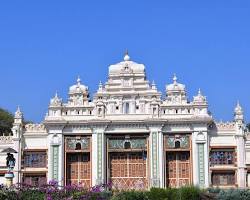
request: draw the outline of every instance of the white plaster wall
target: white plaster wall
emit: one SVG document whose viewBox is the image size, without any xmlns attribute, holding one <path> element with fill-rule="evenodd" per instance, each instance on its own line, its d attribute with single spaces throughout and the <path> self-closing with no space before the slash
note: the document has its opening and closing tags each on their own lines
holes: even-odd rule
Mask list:
<svg viewBox="0 0 250 200">
<path fill-rule="evenodd" d="M 0 153 L 0 166 L 3 167 L 1 166 L 6 166 L 6 158 L 7 154 L 5 153 Z"/>
<path fill-rule="evenodd" d="M 224 146 L 222 145 L 227 146 L 236 146 L 236 141 L 234 135 L 230 136 L 210 136 L 210 146 Z"/>
<path fill-rule="evenodd" d="M 250 164 L 250 151 L 246 151 L 246 164 Z"/>
<path fill-rule="evenodd" d="M 0 175 L 0 184 L 5 184 L 5 179 L 4 175 Z"/>
<path fill-rule="evenodd" d="M 43 137 L 39 138 L 35 137 L 29 138 L 31 137 L 25 137 L 24 142 L 24 148 L 27 149 L 47 149 L 48 147 L 47 137 Z"/>
</svg>

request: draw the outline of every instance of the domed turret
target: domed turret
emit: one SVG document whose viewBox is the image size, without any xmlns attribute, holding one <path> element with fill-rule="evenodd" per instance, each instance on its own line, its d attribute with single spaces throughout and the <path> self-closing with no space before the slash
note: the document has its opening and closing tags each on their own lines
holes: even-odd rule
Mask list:
<svg viewBox="0 0 250 200">
<path fill-rule="evenodd" d="M 174 73 L 173 79 L 173 83 L 166 86 L 166 90 L 167 92 L 170 91 L 177 91 L 177 92 L 181 91 L 185 91 L 185 85 L 182 84 L 177 82 L 178 79 L 177 78 L 175 74 Z"/>
<path fill-rule="evenodd" d="M 170 103 L 176 104 L 180 104 L 187 103 L 186 92 L 185 87 L 186 86 L 182 84 L 177 82 L 177 78 L 175 74 L 174 73 L 173 79 L 173 83 L 168 85 L 166 85 L 167 102 Z"/>
<path fill-rule="evenodd" d="M 206 104 L 207 102 L 206 101 L 206 97 L 202 95 L 200 88 L 197 95 L 198 96 L 194 96 L 193 99 L 194 104 Z"/>
<path fill-rule="evenodd" d="M 81 85 L 81 80 L 79 76 L 77 79 L 77 83 L 69 88 L 69 94 L 73 94 L 78 93 L 76 94 L 81 93 L 88 93 L 88 87 L 82 84 Z"/>
<path fill-rule="evenodd" d="M 88 103 L 89 97 L 88 87 L 82 84 L 81 85 L 81 80 L 79 76 L 77 79 L 77 83 L 69 88 L 69 103 L 72 105 L 79 106 L 86 105 Z"/>
</svg>

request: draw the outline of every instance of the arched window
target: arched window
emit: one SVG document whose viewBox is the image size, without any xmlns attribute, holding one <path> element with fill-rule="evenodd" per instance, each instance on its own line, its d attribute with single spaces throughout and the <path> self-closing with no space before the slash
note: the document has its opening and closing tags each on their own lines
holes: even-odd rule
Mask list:
<svg viewBox="0 0 250 200">
<path fill-rule="evenodd" d="M 76 143 L 76 145 L 75 150 L 81 150 L 81 143 L 77 142 L 79 143 Z"/>
<path fill-rule="evenodd" d="M 127 140 L 124 144 L 124 149 L 130 149 L 131 147 L 131 143 L 128 141 Z"/>
<path fill-rule="evenodd" d="M 98 108 L 98 115 L 101 115 L 102 109 L 100 108 Z"/>
<path fill-rule="evenodd" d="M 180 141 L 175 141 L 175 148 L 180 148 Z"/>
<path fill-rule="evenodd" d="M 125 103 L 125 114 L 128 114 L 129 112 L 129 103 Z"/>
</svg>

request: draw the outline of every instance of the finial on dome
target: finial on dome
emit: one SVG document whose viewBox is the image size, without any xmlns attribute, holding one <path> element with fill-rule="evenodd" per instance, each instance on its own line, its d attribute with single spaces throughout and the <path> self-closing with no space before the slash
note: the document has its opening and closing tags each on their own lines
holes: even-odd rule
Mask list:
<svg viewBox="0 0 250 200">
<path fill-rule="evenodd" d="M 198 94 L 200 97 L 202 95 L 201 90 L 199 87 Z"/>
<path fill-rule="evenodd" d="M 175 72 L 173 78 L 174 84 L 178 83 L 177 82 L 177 78 Z"/>
<path fill-rule="evenodd" d="M 156 85 L 154 79 L 152 82 L 152 89 L 156 90 L 154 89 L 156 89 Z"/>
<path fill-rule="evenodd" d="M 79 86 L 81 82 L 80 76 L 78 74 L 77 83 Z"/>
<path fill-rule="evenodd" d="M 128 54 L 128 50 L 125 51 L 124 61 L 129 61 L 130 59 L 129 55 Z"/>
<path fill-rule="evenodd" d="M 99 83 L 99 90 L 102 90 L 103 86 L 101 80 Z"/>
<path fill-rule="evenodd" d="M 237 104 L 236 107 L 241 107 L 240 104 L 239 100 L 237 100 Z"/>
<path fill-rule="evenodd" d="M 57 89 L 55 93 L 55 98 L 58 98 L 58 94 Z"/>
<path fill-rule="evenodd" d="M 21 112 L 19 104 L 17 107 L 17 111 L 15 112 Z"/>
</svg>

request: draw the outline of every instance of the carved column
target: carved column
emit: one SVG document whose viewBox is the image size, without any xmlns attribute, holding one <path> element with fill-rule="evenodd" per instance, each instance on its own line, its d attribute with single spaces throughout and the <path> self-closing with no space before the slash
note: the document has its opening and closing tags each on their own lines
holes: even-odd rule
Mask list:
<svg viewBox="0 0 250 200">
<path fill-rule="evenodd" d="M 150 155 L 149 153 L 150 163 L 150 186 L 153 187 L 163 187 L 163 181 L 164 183 L 163 176 L 163 136 L 161 130 L 159 129 L 152 128 L 150 131 L 150 135 L 149 139 L 150 143 L 149 148 Z"/>
<path fill-rule="evenodd" d="M 105 183 L 106 179 L 105 180 L 106 174 L 106 169 L 105 171 L 106 161 L 106 138 L 104 132 L 105 129 L 103 128 L 95 128 L 94 130 L 93 128 L 92 141 L 92 185 L 95 185 Z"/>
<path fill-rule="evenodd" d="M 197 185 L 204 188 L 209 187 L 209 172 L 208 168 L 209 160 L 209 153 L 208 140 L 207 131 L 202 131 L 195 132 L 192 134 L 193 142 L 193 181 L 194 185 Z"/>
<path fill-rule="evenodd" d="M 236 135 L 237 153 L 237 161 L 238 173 L 237 177 L 238 181 L 237 180 L 238 186 L 238 187 L 242 188 L 246 187 L 246 176 L 245 155 L 245 142 L 243 134 L 238 134 Z"/>
<path fill-rule="evenodd" d="M 64 185 L 64 151 L 63 138 L 62 131 L 57 131 L 57 133 L 50 133 L 48 137 L 49 139 L 49 145 L 50 143 L 48 150 L 48 181 L 53 180 L 59 181 L 58 182 L 59 185 Z"/>
</svg>

